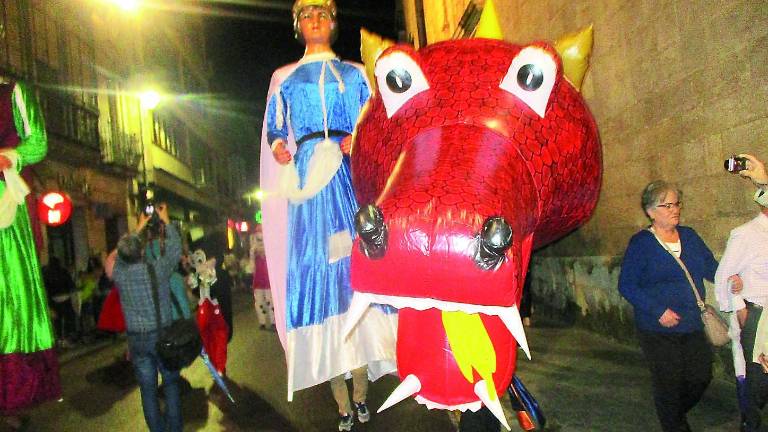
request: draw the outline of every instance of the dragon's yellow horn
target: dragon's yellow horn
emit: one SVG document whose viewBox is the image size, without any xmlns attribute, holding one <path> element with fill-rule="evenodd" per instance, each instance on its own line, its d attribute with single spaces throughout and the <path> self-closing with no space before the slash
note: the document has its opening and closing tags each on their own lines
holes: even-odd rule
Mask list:
<svg viewBox="0 0 768 432">
<path fill-rule="evenodd" d="M 562 59 L 564 77 L 579 91 L 589 64 L 589 59 L 593 43 L 593 25 L 589 26 L 576 33 L 570 34 L 561 38 L 555 43 L 555 47 Z"/>
<path fill-rule="evenodd" d="M 376 61 L 383 51 L 394 44 L 392 40 L 385 39 L 378 35 L 361 28 L 361 57 L 364 63 L 367 77 L 371 86 L 372 93 L 376 90 L 376 81 L 374 73 Z"/>
<path fill-rule="evenodd" d="M 475 37 L 480 38 L 503 40 L 504 36 L 498 17 L 494 1 L 492 0 L 486 0 L 481 17 L 476 28 Z"/>
</svg>

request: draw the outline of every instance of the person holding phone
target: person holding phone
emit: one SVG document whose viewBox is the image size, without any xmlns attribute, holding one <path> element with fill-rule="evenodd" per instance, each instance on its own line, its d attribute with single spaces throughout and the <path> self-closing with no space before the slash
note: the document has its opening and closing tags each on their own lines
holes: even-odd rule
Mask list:
<svg viewBox="0 0 768 432">
<path fill-rule="evenodd" d="M 765 372 L 761 359 L 764 350 L 756 342 L 759 334 L 766 331 L 759 328 L 763 310 L 768 306 L 768 193 L 768 178 L 764 164 L 752 155 L 742 154 L 735 159 L 741 159 L 741 166 L 729 171 L 739 173 L 742 177 L 751 179 L 758 188 L 755 198 L 760 207 L 758 215 L 750 221 L 732 230 L 724 253 L 715 277 L 715 290 L 721 310 L 735 312 L 738 321 L 743 358 L 735 358 L 735 364 L 741 364 L 745 372 L 745 384 L 747 396 L 743 410 L 743 430 L 749 432 L 761 430 L 762 424 L 761 411 L 768 400 L 768 376 Z"/>
<path fill-rule="evenodd" d="M 754 156 L 749 154 L 740 154 L 730 158 L 725 161 L 725 169 L 732 173 L 737 173 L 743 177 L 751 180 L 758 189 L 755 194 L 754 198 L 757 203 L 763 206 L 768 206 L 768 173 L 763 162 Z"/>
<path fill-rule="evenodd" d="M 147 232 L 151 226 L 151 217 L 144 212 L 140 213 L 136 232 L 124 235 L 117 243 L 117 255 L 112 274 L 119 291 L 120 303 L 124 314 L 130 355 L 139 386 L 143 411 L 146 423 L 151 432 L 167 431 L 181 432 L 183 428 L 179 382 L 180 378 L 179 371 L 166 368 L 158 356 L 156 346 L 160 330 L 170 325 L 172 321 L 172 307 L 170 279 L 180 260 L 182 249 L 180 237 L 176 227 L 170 223 L 167 206 L 160 204 L 155 207 L 155 214 L 165 233 L 164 253 L 156 256 L 147 254 Z M 158 372 L 162 375 L 165 404 L 165 414 L 161 413 L 158 391 Z M 153 293 L 151 271 L 155 274 L 160 322 L 157 322 Z"/>
</svg>

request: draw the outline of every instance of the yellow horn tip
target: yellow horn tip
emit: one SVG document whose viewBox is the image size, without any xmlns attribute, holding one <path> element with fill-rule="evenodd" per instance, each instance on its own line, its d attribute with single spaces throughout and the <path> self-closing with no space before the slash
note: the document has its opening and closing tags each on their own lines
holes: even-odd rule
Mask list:
<svg viewBox="0 0 768 432">
<path fill-rule="evenodd" d="M 376 61 L 383 51 L 394 44 L 394 42 L 390 40 L 382 38 L 380 35 L 370 32 L 364 28 L 361 28 L 361 57 L 365 66 L 366 74 L 373 92 L 375 91 L 376 85 L 375 75 L 374 74 Z"/>
<path fill-rule="evenodd" d="M 555 48 L 560 55 L 563 63 L 564 75 L 573 85 L 579 91 L 589 64 L 589 59 L 593 44 L 593 26 L 589 25 L 578 32 L 564 36 L 555 43 Z"/>
<path fill-rule="evenodd" d="M 496 9 L 495 4 L 493 0 L 486 0 L 481 17 L 478 23 L 475 35 L 476 38 L 482 38 L 500 40 L 504 40 L 504 35 L 500 23 Z"/>
</svg>

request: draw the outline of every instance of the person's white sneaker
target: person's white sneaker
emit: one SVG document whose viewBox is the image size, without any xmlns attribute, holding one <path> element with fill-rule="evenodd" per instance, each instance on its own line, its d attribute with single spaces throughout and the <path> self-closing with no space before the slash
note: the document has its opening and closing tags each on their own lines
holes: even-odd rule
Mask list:
<svg viewBox="0 0 768 432">
<path fill-rule="evenodd" d="M 370 412 L 365 402 L 355 402 L 355 407 L 356 405 L 358 419 L 360 423 L 365 423 L 369 421 L 371 416 Z"/>
<path fill-rule="evenodd" d="M 351 431 L 353 426 L 353 418 L 351 414 L 345 414 L 347 415 L 342 415 L 340 421 L 338 428 L 339 431 L 342 432 L 347 431 Z"/>
</svg>

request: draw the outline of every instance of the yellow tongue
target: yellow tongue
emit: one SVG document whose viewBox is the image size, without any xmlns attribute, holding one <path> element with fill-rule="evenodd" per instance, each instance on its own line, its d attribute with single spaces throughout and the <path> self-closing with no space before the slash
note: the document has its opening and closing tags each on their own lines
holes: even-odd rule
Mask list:
<svg viewBox="0 0 768 432">
<path fill-rule="evenodd" d="M 496 357 L 493 345 L 481 319 L 479 314 L 468 314 L 461 312 L 452 312 L 442 311 L 442 319 L 450 347 L 461 372 L 467 381 L 474 384 L 473 369 L 477 371 L 488 387 L 488 393 L 493 399 L 497 397 L 492 375 L 496 370 Z"/>
</svg>

